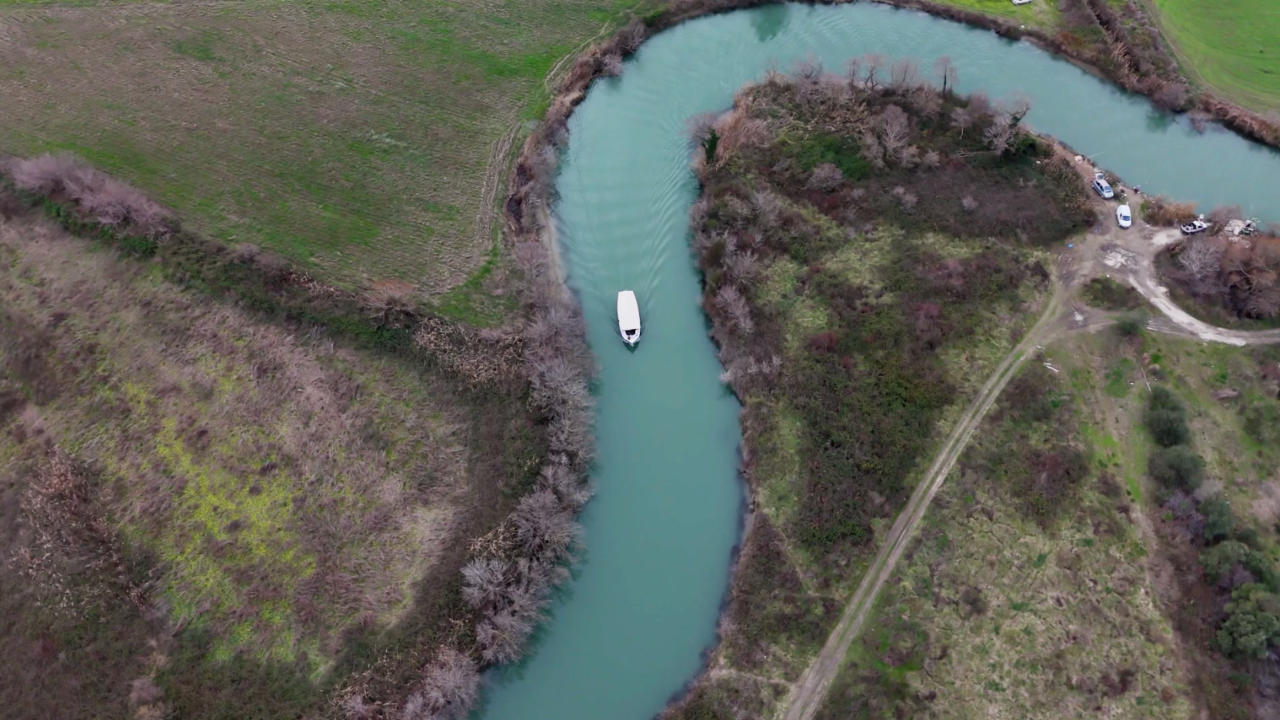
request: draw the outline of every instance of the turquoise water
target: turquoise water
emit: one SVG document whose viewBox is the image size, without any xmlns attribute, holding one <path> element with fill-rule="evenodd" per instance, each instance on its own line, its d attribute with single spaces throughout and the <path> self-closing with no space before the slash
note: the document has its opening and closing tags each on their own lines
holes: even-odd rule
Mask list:
<svg viewBox="0 0 1280 720">
<path fill-rule="evenodd" d="M 581 297 L 599 372 L 597 495 L 584 516 L 588 554 L 526 663 L 500 676 L 481 714 L 487 720 L 646 720 L 656 714 L 699 668 L 701 653 L 711 644 L 742 512 L 743 491 L 736 477 L 739 405 L 718 383 L 718 366 L 700 307 L 697 277 L 687 247 L 687 211 L 697 190 L 689 169 L 685 121 L 697 113 L 728 108 L 736 88 L 810 57 L 839 72 L 848 58 L 870 52 L 917 59 L 926 72 L 938 55 L 948 54 L 959 68 L 961 91 L 984 90 L 996 99 L 1022 92 L 1035 103 L 1027 122 L 1040 131 L 1051 133 L 1146 191 L 1213 205 L 1234 203 L 1265 220 L 1280 220 L 1280 155 L 1220 130 L 1198 135 L 1184 122 L 1172 122 L 1147 104 L 1031 46 L 913 12 L 865 4 L 834 7 L 783 5 L 696 20 L 657 36 L 644 45 L 620 78 L 597 83 L 571 120 L 571 140 L 558 182 L 557 218 L 571 285 Z M 620 289 L 636 290 L 645 324 L 644 338 L 634 354 L 621 345 L 612 312 Z"/>
</svg>

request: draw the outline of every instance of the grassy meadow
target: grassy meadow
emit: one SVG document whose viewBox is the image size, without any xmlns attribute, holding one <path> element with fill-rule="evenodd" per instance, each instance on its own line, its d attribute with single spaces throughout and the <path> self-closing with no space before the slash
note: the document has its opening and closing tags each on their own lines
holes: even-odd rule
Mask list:
<svg viewBox="0 0 1280 720">
<path fill-rule="evenodd" d="M 1084 418 L 1086 395 L 1075 391 L 1071 381 L 1032 361 L 1007 388 L 935 500 L 912 547 L 885 590 L 818 715 L 821 720 L 883 717 L 1196 718 L 1187 696 L 1174 633 L 1148 586 L 1147 550 L 1117 468 L 1077 429 Z M 1058 357 L 1056 345 L 1041 360 Z"/>
<path fill-rule="evenodd" d="M 486 291 L 498 263 L 494 214 L 503 199 L 502 175 L 524 122 L 539 117 L 548 95 L 543 80 L 560 59 L 615 25 L 635 3 L 618 0 L 528 0 L 518 3 L 368 2 L 286 0 L 240 3 L 52 3 L 0 0 L 0 84 L 6 96 L 0 122 L 0 151 L 26 156 L 53 150 L 71 150 L 174 208 L 189 228 L 230 243 L 249 243 L 280 251 L 328 283 L 349 287 L 408 280 L 441 311 L 476 324 L 495 324 L 507 308 Z"/>
<path fill-rule="evenodd" d="M 9 649 L 0 665 L 0 697 L 8 717 L 150 717 L 216 718 L 295 717 L 323 711 L 355 672 L 379 660 L 379 682 L 402 682 L 452 629 L 448 621 L 466 615 L 457 587 L 469 540 L 496 526 L 521 490 L 518 482 L 544 451 L 521 404 L 475 392 L 395 355 L 356 349 L 320 330 L 274 323 L 172 285 L 155 263 L 141 263 L 77 238 L 28 213 L 0 221 L 0 555 L 0 607 L 5 617 L 0 633 Z"/>
<path fill-rule="evenodd" d="M 1153 0 L 1162 26 L 1184 60 L 1184 67 L 1227 97 L 1255 110 L 1266 112 L 1280 112 L 1280 12 L 1269 0 L 1219 0 L 1215 2 L 1200 0 Z"/>
</svg>

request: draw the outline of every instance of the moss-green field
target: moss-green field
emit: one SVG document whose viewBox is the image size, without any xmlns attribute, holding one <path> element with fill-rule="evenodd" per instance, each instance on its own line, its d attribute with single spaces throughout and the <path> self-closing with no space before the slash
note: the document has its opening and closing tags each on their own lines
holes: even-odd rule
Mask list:
<svg viewBox="0 0 1280 720">
<path fill-rule="evenodd" d="M 495 322 L 495 311 L 477 313 L 464 295 L 482 293 L 496 237 L 492 214 L 502 201 L 501 178 L 526 121 L 540 116 L 548 94 L 543 81 L 560 59 L 615 26 L 636 3 L 625 0 L 505 0 L 497 3 L 417 1 L 383 3 L 295 0 L 212 3 L 79 2 L 68 4 L 0 0 L 0 87 L 4 88 L 0 151 L 26 156 L 50 150 L 71 150 L 173 207 L 188 226 L 219 239 L 280 250 L 328 282 L 355 287 L 382 280 L 410 281 L 447 312 L 478 323 Z"/>
<path fill-rule="evenodd" d="M 1280 7 L 1270 0 L 1154 0 L 1161 24 L 1184 60 L 1184 68 L 1194 73 L 1215 89 L 1246 106 L 1261 111 L 1280 111 Z"/>
</svg>

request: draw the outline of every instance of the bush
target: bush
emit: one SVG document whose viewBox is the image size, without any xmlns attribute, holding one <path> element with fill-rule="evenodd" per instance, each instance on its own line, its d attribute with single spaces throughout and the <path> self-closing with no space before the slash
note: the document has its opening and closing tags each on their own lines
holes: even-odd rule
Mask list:
<svg viewBox="0 0 1280 720">
<path fill-rule="evenodd" d="M 1263 659 L 1267 656 L 1269 647 L 1280 639 L 1280 598 L 1262 585 L 1251 584 L 1238 587 L 1233 593 L 1231 602 L 1226 605 L 1227 618 L 1219 630 L 1217 638 L 1220 649 L 1229 656 L 1240 660 Z"/>
<path fill-rule="evenodd" d="M 1150 476 L 1167 488 L 1191 491 L 1199 487 L 1202 481 L 1204 464 L 1203 459 L 1189 447 L 1185 445 L 1178 445 L 1158 449 L 1150 455 L 1148 470 Z"/>
<path fill-rule="evenodd" d="M 1246 557 L 1252 552 L 1249 547 L 1239 541 L 1229 540 L 1204 550 L 1198 559 L 1207 579 L 1216 584 L 1221 583 L 1229 577 L 1237 566 L 1243 566 Z"/>
<path fill-rule="evenodd" d="M 1195 217 L 1196 206 L 1192 203 L 1176 203 L 1163 196 L 1149 196 L 1143 202 L 1141 207 L 1143 219 L 1151 225 L 1162 226 L 1173 226 L 1189 220 Z"/>
<path fill-rule="evenodd" d="M 1148 316 L 1143 310 L 1134 310 L 1122 314 L 1117 320 L 1116 326 L 1119 333 L 1126 337 L 1134 337 L 1142 333 L 1146 326 Z"/>
<path fill-rule="evenodd" d="M 1082 292 L 1085 301 L 1092 306 L 1108 310 L 1133 310 L 1141 308 L 1145 303 L 1141 295 L 1131 287 L 1119 283 L 1109 277 L 1099 277 L 1092 280 L 1085 285 Z"/>
<path fill-rule="evenodd" d="M 1229 503 L 1219 498 L 1212 498 L 1201 503 L 1199 510 L 1205 519 L 1203 538 L 1207 544 L 1212 544 L 1230 537 L 1236 525 L 1236 519 Z"/>
<path fill-rule="evenodd" d="M 1187 444 L 1190 439 L 1190 431 L 1183 416 L 1179 413 L 1168 410 L 1148 410 L 1145 415 L 1145 424 L 1157 444 L 1163 447 L 1168 447 Z"/>
</svg>

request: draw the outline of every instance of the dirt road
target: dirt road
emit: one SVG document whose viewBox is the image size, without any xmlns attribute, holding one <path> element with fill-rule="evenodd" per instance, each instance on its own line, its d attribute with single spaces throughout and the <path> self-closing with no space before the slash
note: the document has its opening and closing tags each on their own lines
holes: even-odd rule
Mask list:
<svg viewBox="0 0 1280 720">
<path fill-rule="evenodd" d="M 1036 325 L 1004 359 L 964 413 L 888 533 L 880 549 L 817 658 L 794 685 L 782 716 L 787 720 L 811 720 L 817 712 L 850 647 L 859 632 L 883 585 L 888 581 L 920 521 L 978 425 L 1010 379 L 1035 348 L 1071 332 L 1096 329 L 1112 321 L 1105 315 L 1066 305 L 1069 288 L 1102 274 L 1119 275 L 1133 286 L 1163 314 L 1148 325 L 1152 330 L 1234 345 L 1280 343 L 1280 330 L 1249 332 L 1213 327 L 1185 313 L 1168 298 L 1167 290 L 1157 282 L 1153 261 L 1158 250 L 1178 239 L 1178 231 L 1121 231 L 1105 224 L 1060 257 L 1054 292 Z M 1109 217 L 1109 207 L 1100 217 Z"/>
</svg>

